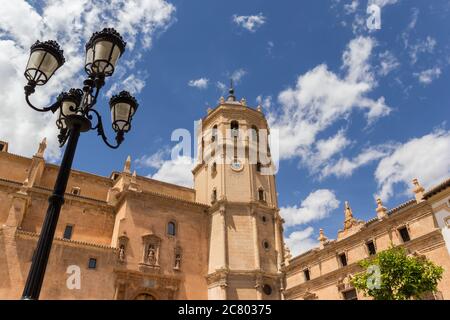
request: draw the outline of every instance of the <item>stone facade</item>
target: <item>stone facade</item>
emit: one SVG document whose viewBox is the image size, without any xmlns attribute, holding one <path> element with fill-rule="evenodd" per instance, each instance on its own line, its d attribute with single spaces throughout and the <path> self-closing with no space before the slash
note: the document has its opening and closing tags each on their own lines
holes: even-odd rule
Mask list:
<svg viewBox="0 0 450 320">
<path fill-rule="evenodd" d="M 349 204 L 345 203 L 345 210 L 344 228 L 338 232 L 337 240 L 328 240 L 321 229 L 319 240 L 320 246 L 293 258 L 286 257 L 283 269 L 286 275 L 286 290 L 284 294 L 286 299 L 370 299 L 351 287 L 350 280 L 352 274 L 362 271 L 357 262 L 377 252 L 387 249 L 392 245 L 397 246 L 404 246 L 411 255 L 422 255 L 444 268 L 443 277 L 438 286 L 438 292 L 428 294 L 428 299 L 450 299 L 450 179 L 433 188 L 426 192 L 415 178 L 413 184 L 414 199 L 406 202 L 395 208 L 388 210 L 384 207 L 380 199 L 377 198 L 376 217 L 366 222 L 357 220 L 354 216 Z"/>
<path fill-rule="evenodd" d="M 273 163 L 268 142 L 269 128 L 261 109 L 248 107 L 244 99 L 237 101 L 232 89 L 227 99 L 221 98 L 218 107 L 209 110 L 199 127 L 197 164 L 193 169 L 194 188 L 187 188 L 140 176 L 131 171 L 131 157 L 127 159 L 123 169 L 105 177 L 75 170 L 71 172 L 41 293 L 41 299 L 335 299 L 366 299 L 349 285 L 350 276 L 359 270 L 358 261 L 393 244 L 405 246 L 411 254 L 422 254 L 446 269 L 435 298 L 450 299 L 450 179 L 426 192 L 415 178 L 414 187 L 415 198 L 388 211 L 377 199 L 376 217 L 366 222 L 356 219 L 349 203 L 345 203 L 344 228 L 338 232 L 337 240 L 328 240 L 321 229 L 319 247 L 292 258 L 283 241 L 283 221 L 279 212 Z M 22 292 L 59 167 L 44 161 L 46 142 L 44 138 L 33 158 L 27 158 L 8 152 L 8 142 L 0 142 L 0 299 L 19 299 Z M 79 288 L 74 280 L 77 273 L 80 277 Z"/>
<path fill-rule="evenodd" d="M 247 107 L 244 99 L 237 102 L 232 91 L 226 100 L 222 98 L 219 105 L 202 120 L 198 163 L 194 170 L 194 188 L 187 188 L 139 176 L 131 172 L 131 158 L 127 159 L 122 171 L 114 172 L 108 178 L 72 169 L 41 293 L 41 299 L 280 299 L 284 281 L 281 269 L 283 252 L 282 223 L 277 205 L 274 175 L 261 175 L 260 164 L 250 161 L 249 148 L 260 146 L 243 133 L 245 128 L 269 129 L 261 109 Z M 44 161 L 46 143 L 44 139 L 32 159 L 9 153 L 7 142 L 1 142 L 0 163 L 0 299 L 18 299 L 21 295 L 46 211 L 50 195 L 59 167 Z M 240 130 L 237 136 L 227 137 L 228 128 L 237 124 Z M 237 158 L 233 156 L 237 144 L 247 150 Z M 74 287 L 73 277 L 79 270 L 80 286 Z M 211 139 L 210 131 L 224 133 Z M 230 158 L 233 164 L 218 160 Z M 211 145 L 219 152 L 211 151 Z"/>
</svg>

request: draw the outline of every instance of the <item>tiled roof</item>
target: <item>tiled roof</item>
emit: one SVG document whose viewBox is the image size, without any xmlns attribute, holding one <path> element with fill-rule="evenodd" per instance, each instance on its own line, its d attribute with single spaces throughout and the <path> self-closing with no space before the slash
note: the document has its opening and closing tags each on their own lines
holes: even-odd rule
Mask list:
<svg viewBox="0 0 450 320">
<path fill-rule="evenodd" d="M 424 199 L 427 199 L 436 194 L 440 192 L 449 187 L 450 187 L 450 178 L 433 187 L 424 194 Z"/>
</svg>

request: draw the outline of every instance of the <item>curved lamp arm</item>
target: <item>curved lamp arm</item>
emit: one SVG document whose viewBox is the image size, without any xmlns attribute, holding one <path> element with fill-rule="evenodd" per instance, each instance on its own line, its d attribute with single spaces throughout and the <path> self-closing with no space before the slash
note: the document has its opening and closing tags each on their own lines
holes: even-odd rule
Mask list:
<svg viewBox="0 0 450 320">
<path fill-rule="evenodd" d="M 25 98 L 27 103 L 30 107 L 36 111 L 41 112 L 46 112 L 50 111 L 53 113 L 55 113 L 58 109 L 60 105 L 60 102 L 57 101 L 48 107 L 40 108 L 35 107 L 31 102 L 29 99 L 30 96 L 32 92 L 27 91 L 27 89 L 25 89 L 26 91 L 26 96 Z M 34 93 L 34 90 L 33 91 Z"/>
<path fill-rule="evenodd" d="M 107 138 L 103 129 L 103 126 L 101 117 L 97 110 L 93 109 L 89 109 L 87 113 L 92 112 L 97 116 L 97 122 L 96 126 L 92 126 L 91 129 L 94 130 L 96 129 L 99 136 L 100 135 L 101 136 L 105 144 L 109 147 L 113 149 L 117 149 L 120 145 L 124 139 L 124 132 L 122 131 L 117 132 L 116 139 L 117 144 L 115 145 L 110 144 L 107 140 Z M 87 114 L 88 119 L 92 120 L 92 115 Z"/>
</svg>

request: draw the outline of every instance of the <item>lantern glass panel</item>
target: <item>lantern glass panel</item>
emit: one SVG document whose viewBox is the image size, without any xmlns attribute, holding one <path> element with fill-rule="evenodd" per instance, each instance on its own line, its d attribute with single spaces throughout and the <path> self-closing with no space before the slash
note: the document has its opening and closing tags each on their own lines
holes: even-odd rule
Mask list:
<svg viewBox="0 0 450 320">
<path fill-rule="evenodd" d="M 121 53 L 119 47 L 113 43 L 109 41 L 105 40 L 101 40 L 94 44 L 94 51 L 95 49 L 93 60 L 93 66 L 92 68 L 95 73 L 103 73 L 106 75 L 110 75 L 114 72 L 114 68 Z"/>
<path fill-rule="evenodd" d="M 118 130 L 124 131 L 128 131 L 129 129 L 129 123 L 131 107 L 130 104 L 126 103 L 116 103 L 112 109 L 112 122 L 117 125 Z"/>
<path fill-rule="evenodd" d="M 92 66 L 94 55 L 93 47 L 92 46 L 87 50 L 85 64 L 85 68 L 86 70 L 89 74 L 92 73 Z"/>
<path fill-rule="evenodd" d="M 41 71 L 44 72 L 48 79 L 51 77 L 58 67 L 58 62 L 57 60 L 52 54 L 48 53 L 45 56 L 40 68 Z"/>
<path fill-rule="evenodd" d="M 27 79 L 35 81 L 37 85 L 41 85 L 46 83 L 50 78 L 59 66 L 57 59 L 53 55 L 49 53 L 44 50 L 36 50 L 31 53 L 27 66 L 26 71 Z"/>
<path fill-rule="evenodd" d="M 72 110 L 76 110 L 77 105 L 76 104 L 76 103 L 70 100 L 66 100 L 62 102 L 62 106 L 61 108 L 63 116 L 65 116 L 65 117 L 72 114 L 75 114 L 76 112 Z"/>
</svg>

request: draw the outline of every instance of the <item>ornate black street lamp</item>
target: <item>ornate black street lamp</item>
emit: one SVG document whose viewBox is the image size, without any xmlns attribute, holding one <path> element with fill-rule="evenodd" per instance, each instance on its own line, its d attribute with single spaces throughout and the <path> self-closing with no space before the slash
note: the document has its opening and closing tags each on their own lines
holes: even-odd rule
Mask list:
<svg viewBox="0 0 450 320">
<path fill-rule="evenodd" d="M 99 32 L 94 33 L 86 45 L 86 51 L 85 70 L 88 76 L 82 89 L 72 89 L 59 95 L 54 103 L 48 107 L 42 108 L 37 108 L 30 102 L 29 98 L 35 91 L 36 86 L 45 85 L 53 75 L 65 62 L 63 52 L 56 41 L 36 42 L 31 48 L 30 57 L 25 72 L 28 83 L 25 87 L 25 97 L 28 104 L 32 109 L 41 112 L 58 112 L 57 126 L 60 131 L 58 138 L 61 147 L 67 144 L 52 194 L 49 198 L 49 204 L 23 293 L 21 299 L 38 299 L 40 293 L 61 207 L 64 201 L 64 196 L 78 140 L 81 132 L 96 130 L 108 146 L 115 149 L 124 141 L 124 134 L 131 129 L 131 121 L 138 107 L 137 100 L 124 90 L 110 99 L 110 108 L 112 120 L 112 128 L 116 132 L 115 145 L 109 143 L 103 129 L 103 124 L 100 114 L 94 109 L 99 93 L 105 82 L 105 77 L 111 76 L 114 72 L 117 61 L 123 53 L 126 45 L 119 33 L 111 28 L 106 28 Z M 96 125 L 91 124 L 94 114 L 96 118 Z"/>
</svg>

